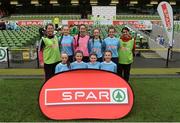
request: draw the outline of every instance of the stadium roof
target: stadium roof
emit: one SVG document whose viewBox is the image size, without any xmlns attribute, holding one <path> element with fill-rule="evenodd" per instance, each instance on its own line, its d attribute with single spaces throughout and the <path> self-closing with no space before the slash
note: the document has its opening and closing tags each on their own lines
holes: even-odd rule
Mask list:
<svg viewBox="0 0 180 123">
<path fill-rule="evenodd" d="M 125 6 L 133 5 L 131 6 L 135 5 L 139 5 L 144 6 L 144 5 L 148 6 L 152 6 L 156 5 L 163 0 L 0 0 L 0 2 L 2 5 L 5 4 L 17 5 L 20 4 L 40 4 L 45 5 L 50 4 L 69 5 L 67 4 L 72 5 L 80 5 L 84 4 L 99 5 L 117 5 L 115 4 L 122 5 L 127 5 Z M 178 5 L 179 7 L 180 3 L 180 0 L 164 0 L 170 2 L 171 5 Z"/>
<path fill-rule="evenodd" d="M 92 9 L 91 10 L 91 6 L 97 5 L 100 6 L 109 6 L 107 5 L 117 6 L 117 13 L 121 13 L 140 14 L 156 14 L 157 10 L 157 5 L 163 0 L 0 0 L 0 7 L 5 9 L 6 10 L 11 14 L 19 14 L 38 13 L 85 13 L 91 13 Z M 172 5 L 174 9 L 174 13 L 176 14 L 180 13 L 180 0 L 164 0 L 167 1 Z"/>
</svg>

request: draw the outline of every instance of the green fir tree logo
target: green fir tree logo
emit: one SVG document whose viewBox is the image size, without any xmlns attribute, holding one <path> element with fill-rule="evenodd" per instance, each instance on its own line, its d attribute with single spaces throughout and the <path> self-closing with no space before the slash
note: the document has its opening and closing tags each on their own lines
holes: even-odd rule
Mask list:
<svg viewBox="0 0 180 123">
<path fill-rule="evenodd" d="M 119 102 L 123 102 L 125 100 L 126 96 L 124 91 L 120 89 L 115 89 L 117 90 L 114 90 L 112 95 L 114 100 L 114 101 Z"/>
<path fill-rule="evenodd" d="M 0 49 L 0 60 L 3 60 L 6 56 L 6 51 L 4 49 Z"/>
</svg>

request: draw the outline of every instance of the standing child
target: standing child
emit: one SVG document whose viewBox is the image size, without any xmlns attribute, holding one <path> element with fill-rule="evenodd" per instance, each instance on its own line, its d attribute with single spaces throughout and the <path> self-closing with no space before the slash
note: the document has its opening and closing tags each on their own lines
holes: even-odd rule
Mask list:
<svg viewBox="0 0 180 123">
<path fill-rule="evenodd" d="M 100 69 L 100 62 L 97 62 L 97 54 L 93 53 L 91 53 L 90 56 L 90 61 L 91 62 L 87 63 L 87 67 L 91 69 Z"/>
<path fill-rule="evenodd" d="M 69 60 L 71 62 L 73 62 L 73 37 L 69 35 L 69 27 L 68 26 L 64 26 L 62 29 L 62 36 L 60 38 L 59 43 L 61 48 L 60 48 L 62 53 L 63 52 L 64 52 L 68 54 Z"/>
<path fill-rule="evenodd" d="M 90 38 L 88 34 L 87 33 L 87 27 L 86 26 L 82 24 L 81 26 L 80 24 L 79 30 L 79 34 L 75 36 L 74 35 L 74 39 L 73 44 L 75 53 L 77 50 L 81 50 L 82 51 L 84 56 L 83 59 L 84 62 L 88 62 L 89 61 L 89 57 L 88 44 L 89 38 Z"/>
<path fill-rule="evenodd" d="M 105 48 L 105 50 L 110 50 L 112 53 L 112 61 L 118 65 L 118 51 L 120 47 L 120 43 L 119 39 L 115 38 L 114 33 L 115 35 L 115 28 L 114 27 L 110 27 L 108 30 L 108 37 L 104 39 L 103 45 Z"/>
<path fill-rule="evenodd" d="M 70 66 L 72 70 L 75 69 L 86 69 L 87 68 L 87 64 L 86 63 L 82 61 L 83 57 L 83 52 L 79 50 L 78 49 L 75 53 L 75 59 L 76 61 L 72 63 L 71 64 Z"/>
<path fill-rule="evenodd" d="M 104 53 L 104 62 L 101 63 L 100 68 L 102 70 L 110 71 L 116 73 L 117 73 L 117 65 L 113 62 L 111 60 L 112 56 L 112 52 L 110 50 L 106 50 Z"/>
<path fill-rule="evenodd" d="M 56 65 L 55 72 L 56 73 L 57 73 L 70 70 L 70 63 L 68 58 L 68 54 L 67 53 L 63 53 L 62 52 L 61 57 L 62 62 Z"/>
<path fill-rule="evenodd" d="M 89 53 L 96 53 L 97 55 L 97 59 L 98 57 L 97 61 L 102 62 L 103 61 L 102 58 L 103 47 L 101 38 L 100 37 L 100 30 L 97 28 L 93 30 L 93 36 L 89 41 L 88 45 Z"/>
</svg>

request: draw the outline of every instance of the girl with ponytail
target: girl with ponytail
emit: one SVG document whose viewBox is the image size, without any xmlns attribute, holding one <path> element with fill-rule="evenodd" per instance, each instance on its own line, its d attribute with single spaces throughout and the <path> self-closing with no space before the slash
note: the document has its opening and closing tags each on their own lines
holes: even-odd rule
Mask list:
<svg viewBox="0 0 180 123">
<path fill-rule="evenodd" d="M 89 41 L 88 45 L 89 53 L 93 53 L 97 54 L 97 59 L 98 57 L 97 61 L 102 62 L 103 60 L 102 61 L 103 51 L 103 47 L 102 43 L 103 45 L 102 41 L 103 42 L 100 36 L 100 30 L 97 28 L 96 27 L 93 31 L 93 35 L 91 39 Z"/>
<path fill-rule="evenodd" d="M 62 34 L 59 40 L 59 43 L 61 52 L 64 52 L 68 54 L 69 61 L 72 62 L 73 62 L 73 57 L 74 53 L 73 48 L 73 38 L 74 37 L 70 36 L 69 32 L 70 34 L 69 29 L 69 27 L 67 26 L 63 26 L 62 29 Z"/>
<path fill-rule="evenodd" d="M 83 52 L 84 55 L 83 60 L 84 62 L 88 62 L 89 60 L 89 55 L 88 46 L 88 42 L 90 37 L 87 33 L 87 27 L 83 24 L 79 26 L 79 34 L 75 36 L 74 37 L 73 45 L 74 51 L 75 52 L 79 50 Z"/>
</svg>

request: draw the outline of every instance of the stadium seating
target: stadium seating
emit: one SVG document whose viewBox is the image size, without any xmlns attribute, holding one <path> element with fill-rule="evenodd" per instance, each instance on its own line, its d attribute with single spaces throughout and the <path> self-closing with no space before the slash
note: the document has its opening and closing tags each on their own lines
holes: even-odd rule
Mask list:
<svg viewBox="0 0 180 123">
<path fill-rule="evenodd" d="M 160 20 L 160 17 L 157 15 L 117 15 L 116 18 L 118 20 Z"/>
<path fill-rule="evenodd" d="M 21 26 L 19 31 L 11 30 L 0 30 L 0 46 L 4 47 L 17 48 L 25 47 L 31 45 L 35 44 L 35 43 L 39 36 L 38 29 L 40 28 L 37 26 Z"/>
<path fill-rule="evenodd" d="M 11 16 L 7 19 L 10 20 L 33 20 L 37 19 L 44 20 L 51 20 L 57 17 L 61 19 L 62 20 L 79 20 L 80 19 L 80 15 L 13 15 L 15 16 Z"/>
<path fill-rule="evenodd" d="M 174 31 L 176 32 L 180 32 L 180 23 L 175 23 L 174 26 Z"/>
<path fill-rule="evenodd" d="M 39 33 L 38 31 L 39 27 L 37 26 L 21 26 L 19 31 L 11 30 L 1 30 L 0 33 L 0 46 L 5 47 L 16 48 L 20 48 L 29 46 L 35 44 L 35 43 L 39 38 Z M 106 38 L 108 35 L 108 27 L 113 25 L 106 26 L 108 25 L 94 25 L 93 27 L 89 28 L 89 34 L 92 35 L 92 32 L 93 28 L 99 27 L 101 31 L 101 33 L 100 35 L 102 39 Z M 132 37 L 136 37 L 136 47 L 139 48 L 140 48 L 140 38 L 144 38 L 141 35 L 137 34 L 133 31 L 131 31 L 131 33 Z M 115 37 L 119 38 L 121 35 L 121 31 L 124 26 L 117 25 L 113 27 L 117 30 L 116 31 Z M 147 44 L 147 40 L 145 39 L 143 39 L 143 43 Z"/>
<path fill-rule="evenodd" d="M 157 15 L 116 15 L 116 20 L 160 20 L 160 17 Z M 88 19 L 91 19 L 92 15 L 88 15 Z"/>
<path fill-rule="evenodd" d="M 139 48 L 148 48 L 148 43 L 147 39 L 146 39 L 142 36 L 141 35 L 136 33 L 133 31 L 130 32 L 130 33 L 134 39 L 135 36 L 136 38 L 136 47 Z M 106 38 L 108 35 L 108 27 L 113 25 L 106 26 L 108 25 L 101 25 L 97 27 L 99 27 L 100 28 L 101 32 L 100 36 L 101 36 L 102 39 Z M 116 31 L 115 37 L 120 38 L 121 34 L 122 35 L 121 31 L 124 26 L 124 25 L 119 26 L 121 25 L 117 25 L 113 27 L 117 30 Z M 144 47 L 140 47 L 140 40 L 142 37 L 142 46 Z M 97 26 L 96 24 L 93 28 L 96 28 Z"/>
<path fill-rule="evenodd" d="M 56 17 L 58 17 L 62 20 L 78 20 L 82 17 L 79 15 L 13 15 L 11 16 L 7 19 L 12 20 L 31 20 L 38 19 L 51 20 Z M 117 15 L 116 18 L 118 20 L 160 20 L 160 17 L 157 15 Z M 88 19 L 91 19 L 92 15 L 88 15 Z"/>
</svg>

